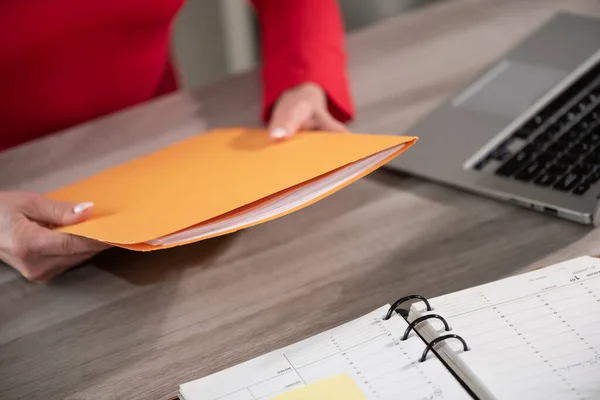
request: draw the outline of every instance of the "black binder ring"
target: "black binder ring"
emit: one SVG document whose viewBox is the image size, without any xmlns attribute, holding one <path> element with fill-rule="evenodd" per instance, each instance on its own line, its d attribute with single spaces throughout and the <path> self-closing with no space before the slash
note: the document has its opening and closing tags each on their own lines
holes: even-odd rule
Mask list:
<svg viewBox="0 0 600 400">
<path fill-rule="evenodd" d="M 442 317 L 436 314 L 430 314 L 418 318 L 416 319 L 412 322 L 410 324 L 405 331 L 405 332 L 401 340 L 403 341 L 407 340 L 408 336 L 409 335 L 411 330 L 415 329 L 416 325 L 423 321 L 424 321 L 428 319 L 434 318 L 438 319 L 443 322 L 446 331 L 450 331 L 451 329 L 446 320 Z"/>
<path fill-rule="evenodd" d="M 430 304 L 428 300 L 424 297 L 420 295 L 410 295 L 400 299 L 393 303 L 389 310 L 384 318 L 384 320 L 388 320 L 390 319 L 392 315 L 401 304 L 413 299 L 418 299 L 422 301 L 426 304 L 427 308 L 427 311 L 432 311 L 433 309 Z M 406 314 L 407 314 L 407 310 L 403 310 Z M 402 315 L 405 316 L 407 315 Z"/>
<path fill-rule="evenodd" d="M 463 345 L 463 349 L 465 352 L 470 350 L 465 340 L 461 337 L 455 334 L 447 334 L 449 335 L 442 336 L 435 339 L 430 342 L 425 349 L 423 353 L 421 359 L 420 357 L 419 362 L 424 362 L 426 359 L 428 352 L 433 349 L 433 346 L 440 342 L 448 339 L 453 338 L 457 339 L 461 341 Z"/>
</svg>

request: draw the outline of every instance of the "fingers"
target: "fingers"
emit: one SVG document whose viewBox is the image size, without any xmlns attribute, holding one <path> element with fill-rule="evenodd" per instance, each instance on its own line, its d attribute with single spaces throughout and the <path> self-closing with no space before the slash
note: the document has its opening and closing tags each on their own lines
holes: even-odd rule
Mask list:
<svg viewBox="0 0 600 400">
<path fill-rule="evenodd" d="M 292 118 L 288 120 L 282 119 L 282 122 L 276 122 L 272 123 L 273 128 L 270 128 L 270 133 L 273 140 L 283 140 L 289 138 L 294 135 L 297 131 L 302 129 L 319 130 L 331 132 L 349 132 L 348 128 L 342 123 L 337 120 L 327 111 L 318 111 L 315 116 L 310 116 L 308 120 L 300 120 Z"/>
<path fill-rule="evenodd" d="M 57 256 L 59 257 L 72 256 L 80 254 L 99 252 L 111 247 L 105 243 L 87 238 L 55 231 L 39 226 L 34 226 L 29 229 L 27 249 L 27 253 L 35 255 L 43 255 L 48 257 Z"/>
<path fill-rule="evenodd" d="M 327 107 L 326 95 L 322 88 L 314 84 L 304 84 L 291 89 L 282 95 L 275 106 L 269 127 L 271 138 L 276 141 L 280 141 L 291 137 L 298 131 L 304 129 L 311 129 L 335 132 L 348 132 L 347 128 L 330 114 Z"/>
<path fill-rule="evenodd" d="M 85 238 L 53 231 L 27 219 L 22 215 L 15 223 L 9 233 L 4 232 L 0 244 L 0 258 L 16 269 L 28 280 L 39 282 L 47 280 L 62 273 L 67 269 L 78 264 L 110 246 L 106 244 Z"/>
<path fill-rule="evenodd" d="M 313 109 L 310 102 L 306 101 L 300 101 L 296 102 L 292 101 L 282 101 L 275 109 L 269 127 L 271 138 L 276 141 L 285 139 L 290 137 L 298 131 L 305 127 L 303 126 L 312 119 Z"/>
<path fill-rule="evenodd" d="M 72 224 L 85 219 L 91 215 L 91 203 L 72 204 L 48 199 L 36 194 L 20 192 L 0 192 L 0 260 L 17 269 L 23 276 L 32 281 L 45 281 L 84 261 L 99 252 L 112 246 L 104 243 L 81 237 L 54 231 L 48 227 Z"/>
<path fill-rule="evenodd" d="M 342 123 L 336 119 L 326 110 L 321 110 L 317 115 L 315 119 L 315 123 L 316 129 L 332 132 L 348 132 L 347 127 Z"/>
<path fill-rule="evenodd" d="M 19 210 L 27 217 L 35 221 L 46 225 L 57 226 L 61 226 L 68 225 L 83 221 L 91 215 L 91 209 L 94 205 L 88 202 L 76 204 L 65 202 L 61 202 L 49 199 L 39 195 L 32 195 L 22 203 Z"/>
</svg>

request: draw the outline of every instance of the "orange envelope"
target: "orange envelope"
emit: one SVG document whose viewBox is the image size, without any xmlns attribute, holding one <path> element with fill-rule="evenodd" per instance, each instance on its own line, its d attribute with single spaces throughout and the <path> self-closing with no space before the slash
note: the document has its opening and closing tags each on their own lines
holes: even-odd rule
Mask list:
<svg viewBox="0 0 600 400">
<path fill-rule="evenodd" d="M 337 191 L 385 164 L 408 148 L 417 140 L 413 137 L 361 134 L 347 134 L 320 132 L 303 132 L 284 142 L 272 143 L 265 129 L 230 128 L 216 130 L 187 139 L 153 153 L 114 167 L 76 183 L 47 194 L 52 199 L 74 202 L 94 202 L 93 217 L 79 224 L 58 228 L 60 231 L 83 236 L 128 249 L 144 251 L 172 247 L 226 234 L 277 218 L 305 207 Z"/>
</svg>

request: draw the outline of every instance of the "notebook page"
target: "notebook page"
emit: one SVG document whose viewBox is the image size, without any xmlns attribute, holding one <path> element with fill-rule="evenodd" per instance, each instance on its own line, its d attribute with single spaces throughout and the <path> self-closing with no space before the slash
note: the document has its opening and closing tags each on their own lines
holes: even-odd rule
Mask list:
<svg viewBox="0 0 600 400">
<path fill-rule="evenodd" d="M 398 341 L 407 326 L 406 321 L 397 315 L 386 321 L 382 319 L 389 307 L 384 307 L 355 320 L 297 343 L 204 378 L 181 385 L 180 394 L 186 400 L 256 400 L 269 399 L 293 389 L 318 381 L 346 373 L 353 379 L 368 399 L 395 400 L 400 398 L 408 400 L 441 399 L 471 399 L 439 360 L 433 358 L 422 364 L 417 361 L 424 348 L 424 344 L 418 336 L 412 335 L 407 341 Z"/>
<path fill-rule="evenodd" d="M 467 352 L 462 352 L 458 341 L 448 341 L 446 345 L 457 351 L 458 356 L 498 399 L 600 399 L 600 260 L 588 256 L 503 280 L 432 299 L 433 312 L 446 318 L 454 332 L 466 340 L 471 350 Z M 424 309 L 424 304 L 418 304 L 418 309 Z"/>
</svg>

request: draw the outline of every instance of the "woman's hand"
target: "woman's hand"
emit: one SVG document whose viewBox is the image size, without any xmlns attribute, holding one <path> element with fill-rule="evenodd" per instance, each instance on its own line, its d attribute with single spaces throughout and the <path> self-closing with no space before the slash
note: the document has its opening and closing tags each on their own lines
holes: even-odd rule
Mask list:
<svg viewBox="0 0 600 400">
<path fill-rule="evenodd" d="M 51 230 L 50 226 L 62 226 L 77 223 L 91 216 L 91 203 L 74 204 L 54 201 L 37 194 L 22 192 L 0 192 L 0 259 L 19 271 L 28 280 L 39 282 L 45 282 L 87 259 L 110 246 L 100 242 Z"/>
<path fill-rule="evenodd" d="M 329 113 L 327 105 L 327 96 L 321 87 L 312 83 L 307 83 L 295 87 L 285 92 L 279 99 L 275 105 L 269 127 L 271 137 L 275 140 L 282 140 L 290 137 L 300 130 L 321 130 L 339 132 L 347 132 L 345 125 L 338 121 Z"/>
</svg>

